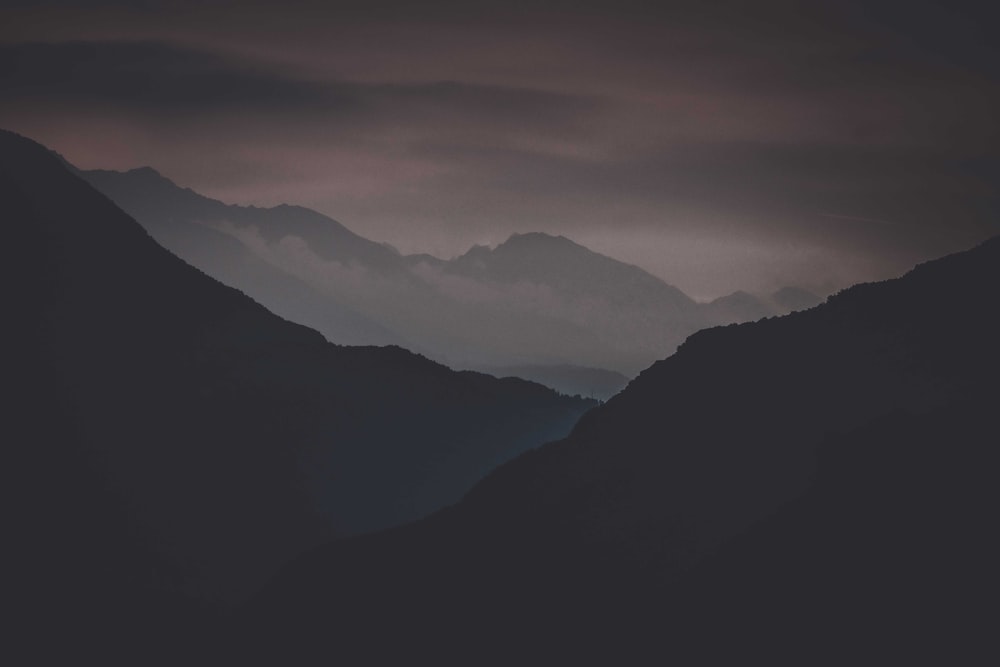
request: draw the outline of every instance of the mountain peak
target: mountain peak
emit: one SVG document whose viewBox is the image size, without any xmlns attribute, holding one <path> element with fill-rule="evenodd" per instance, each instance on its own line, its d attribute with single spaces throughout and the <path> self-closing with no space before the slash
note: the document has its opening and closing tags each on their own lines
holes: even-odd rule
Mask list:
<svg viewBox="0 0 1000 667">
<path fill-rule="evenodd" d="M 177 185 L 176 183 L 151 166 L 142 166 L 125 171 L 125 174 L 134 178 L 142 179 L 151 182 L 161 182 L 175 186 Z"/>
<path fill-rule="evenodd" d="M 84 178 L 135 217 L 149 226 L 173 227 L 179 220 L 194 221 L 202 225 L 224 221 L 243 229 L 252 228 L 270 242 L 277 242 L 286 236 L 295 236 L 305 240 L 316 254 L 327 259 L 339 260 L 362 258 L 371 266 L 392 267 L 398 260 L 399 253 L 383 245 L 359 236 L 339 222 L 316 211 L 297 205 L 281 204 L 271 207 L 259 207 L 230 204 L 204 196 L 188 188 L 180 186 L 151 167 L 145 166 L 126 171 L 98 170 L 80 172 Z"/>
<path fill-rule="evenodd" d="M 139 176 L 147 176 L 165 178 L 157 170 L 150 166 L 143 166 L 135 168 L 126 171 L 126 173 L 130 173 Z"/>
<path fill-rule="evenodd" d="M 564 236 L 560 235 L 553 235 L 543 232 L 528 232 L 526 233 L 514 233 L 504 242 L 497 247 L 497 249 L 504 247 L 533 247 L 538 246 L 555 247 L 560 246 L 587 249 Z"/>
<path fill-rule="evenodd" d="M 714 299 L 711 303 L 735 302 L 744 301 L 756 300 L 756 297 L 749 293 L 743 290 L 737 290 L 729 294 Z"/>
<path fill-rule="evenodd" d="M 532 231 L 534 232 L 512 233 L 508 239 L 508 241 L 519 239 L 523 240 L 530 239 L 546 239 L 551 240 L 560 239 L 567 240 L 566 237 L 559 235 L 554 235 L 538 231 Z"/>
<path fill-rule="evenodd" d="M 823 302 L 823 298 L 802 288 L 793 286 L 786 286 L 774 292 L 770 297 L 771 301 L 783 309 L 788 311 L 803 310 L 813 307 Z"/>
<path fill-rule="evenodd" d="M 141 179 L 148 182 L 163 181 L 175 185 L 173 182 L 151 166 L 141 166 L 123 170 L 107 169 L 101 169 L 87 170 L 84 174 L 95 174 L 109 177 L 113 177 L 133 179 Z"/>
<path fill-rule="evenodd" d="M 143 188 L 147 196 L 150 189 L 154 189 L 158 191 L 171 190 L 177 190 L 192 194 L 196 194 L 188 188 L 180 186 L 151 166 L 142 166 L 124 170 L 98 169 L 77 172 L 87 180 L 99 183 L 103 185 L 109 182 L 118 182 L 127 183 L 134 187 Z"/>
</svg>

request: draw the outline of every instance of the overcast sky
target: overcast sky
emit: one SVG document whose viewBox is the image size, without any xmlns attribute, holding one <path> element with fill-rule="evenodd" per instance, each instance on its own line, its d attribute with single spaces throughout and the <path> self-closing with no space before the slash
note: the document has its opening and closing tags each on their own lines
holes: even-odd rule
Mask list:
<svg viewBox="0 0 1000 667">
<path fill-rule="evenodd" d="M 149 164 L 177 182 L 233 204 L 304 204 L 336 218 L 361 235 L 410 251 L 449 257 L 476 243 L 498 243 L 514 232 L 539 231 L 563 234 L 593 249 L 638 264 L 703 300 L 740 288 L 762 291 L 793 283 L 821 291 L 898 273 L 914 262 L 967 246 L 1000 230 L 1000 104 L 998 43 L 987 3 L 879 2 L 546 2 L 148 2 L 4 0 L 0 13 L 0 125 L 42 141 L 82 168 L 127 168 Z"/>
</svg>

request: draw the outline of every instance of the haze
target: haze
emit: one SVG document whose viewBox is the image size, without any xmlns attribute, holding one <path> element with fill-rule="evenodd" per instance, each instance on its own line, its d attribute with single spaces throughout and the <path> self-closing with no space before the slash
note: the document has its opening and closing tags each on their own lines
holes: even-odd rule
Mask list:
<svg viewBox="0 0 1000 667">
<path fill-rule="evenodd" d="M 449 259 L 476 244 L 498 244 L 517 231 L 562 234 L 596 251 L 639 265 L 702 301 L 739 289 L 762 292 L 793 284 L 824 294 L 857 281 L 897 275 L 914 262 L 966 247 L 998 231 L 998 57 L 985 11 L 976 4 L 919 2 L 763 3 L 638 3 L 340 2 L 232 3 L 147 1 L 135 6 L 97 1 L 7 2 L 0 13 L 0 125 L 53 146 L 80 168 L 123 169 L 150 164 L 181 185 L 231 203 L 269 205 L 287 202 L 315 208 L 369 238 L 390 243 L 404 253 L 425 252 Z"/>
</svg>

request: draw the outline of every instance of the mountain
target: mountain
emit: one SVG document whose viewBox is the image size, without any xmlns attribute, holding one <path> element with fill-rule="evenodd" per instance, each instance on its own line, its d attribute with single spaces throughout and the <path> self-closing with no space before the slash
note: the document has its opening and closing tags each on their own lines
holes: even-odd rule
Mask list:
<svg viewBox="0 0 1000 667">
<path fill-rule="evenodd" d="M 390 247 L 361 238 L 336 221 L 301 207 L 256 208 L 226 205 L 177 186 L 148 167 L 127 172 L 94 171 L 81 174 L 147 228 L 164 246 L 210 275 L 236 287 L 283 316 L 319 329 L 333 343 L 396 343 L 454 367 L 579 366 L 606 369 L 631 377 L 654 361 L 669 354 L 690 334 L 704 327 L 784 313 L 787 308 L 745 294 L 748 305 L 698 304 L 674 287 L 639 268 L 598 254 L 564 237 L 538 233 L 516 234 L 493 249 L 478 245 L 456 259 L 444 260 L 428 255 L 402 255 Z"/>
<path fill-rule="evenodd" d="M 778 290 L 770 295 L 770 301 L 776 308 L 778 314 L 782 314 L 811 308 L 822 303 L 824 299 L 804 289 L 790 286 L 787 286 Z"/>
<path fill-rule="evenodd" d="M 127 644 L 144 655 L 176 642 L 201 618 L 248 596 L 283 562 L 326 539 L 412 520 L 458 499 L 467 488 L 500 462 L 545 441 L 562 436 L 594 402 L 564 397 L 534 383 L 451 370 L 397 347 L 343 347 L 330 344 L 317 332 L 279 318 L 243 294 L 212 279 L 164 250 L 132 219 L 37 143 L 0 131 L 0 205 L 6 228 L 10 297 L 6 303 L 12 354 L 6 378 L 12 390 L 3 467 L 10 499 L 4 537 L 14 582 L 4 592 L 21 625 L 40 635 L 34 650 L 85 645 L 97 650 Z"/>
<path fill-rule="evenodd" d="M 711 320 L 719 324 L 751 322 L 767 317 L 774 317 L 801 310 L 806 310 L 822 303 L 823 299 L 801 288 L 791 286 L 782 288 L 771 294 L 763 297 L 754 295 L 743 291 L 737 291 L 702 305 Z"/>
<path fill-rule="evenodd" d="M 713 320 L 720 322 L 743 322 L 754 321 L 779 314 L 777 309 L 758 297 L 744 291 L 737 291 L 730 294 L 716 299 L 706 304 L 705 309 L 709 311 Z"/>
<path fill-rule="evenodd" d="M 997 493 L 991 481 L 1000 434 L 992 409 L 1000 398 L 1000 317 L 994 307 L 1000 282 L 1000 238 L 974 249 L 921 265 L 900 279 L 848 288 L 817 307 L 783 317 L 698 331 L 672 356 L 648 368 L 622 392 L 584 417 L 568 438 L 525 454 L 491 474 L 457 505 L 416 524 L 375 535 L 331 544 L 288 566 L 248 613 L 250 627 L 268 626 L 274 647 L 318 650 L 317 640 L 337 643 L 339 656 L 364 646 L 367 657 L 392 658 L 398 646 L 420 659 L 487 662 L 624 661 L 730 662 L 739 659 L 838 664 L 858 654 L 894 662 L 925 657 L 933 647 L 961 657 L 993 645 L 981 602 L 994 592 L 996 551 L 990 530 Z M 367 643 L 388 635 L 393 643 Z"/>
<path fill-rule="evenodd" d="M 678 289 L 639 268 L 596 253 L 564 237 L 538 233 L 514 235 L 493 249 L 478 246 L 444 266 L 443 275 L 464 280 L 470 293 L 476 294 L 473 285 L 488 285 L 514 295 L 505 306 L 518 312 L 519 317 L 526 315 L 555 317 L 588 332 L 605 351 L 602 357 L 588 358 L 587 363 L 633 375 L 657 358 L 671 351 L 695 330 L 714 323 L 699 305 Z"/>
<path fill-rule="evenodd" d="M 276 314 L 293 321 L 316 329 L 333 342 L 350 345 L 405 344 L 405 340 L 336 298 L 266 261 L 231 234 L 212 225 L 224 224 L 243 229 L 253 229 L 272 241 L 281 240 L 281 229 L 310 236 L 329 254 L 364 257 L 369 262 L 384 263 L 392 254 L 376 244 L 355 235 L 337 223 L 305 209 L 287 206 L 268 209 L 227 205 L 177 186 L 149 167 L 122 172 L 99 170 L 77 172 L 87 181 L 114 201 L 142 224 L 158 243 L 197 268 L 226 284 L 244 292 Z"/>
</svg>

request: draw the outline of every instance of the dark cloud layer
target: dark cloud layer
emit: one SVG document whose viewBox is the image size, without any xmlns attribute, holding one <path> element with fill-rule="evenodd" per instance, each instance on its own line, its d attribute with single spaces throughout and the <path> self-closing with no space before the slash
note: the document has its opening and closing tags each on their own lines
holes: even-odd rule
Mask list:
<svg viewBox="0 0 1000 667">
<path fill-rule="evenodd" d="M 149 113 L 193 113 L 221 109 L 230 112 L 240 108 L 275 108 L 320 105 L 328 111 L 357 105 L 355 99 L 300 82 L 292 81 L 244 66 L 240 67 L 217 55 L 149 42 L 67 42 L 63 43 L 24 43 L 0 45 L 0 79 L 9 98 L 34 103 L 53 103 L 110 107 Z"/>
<path fill-rule="evenodd" d="M 0 44 L 0 78 L 9 102 L 50 103 L 119 108 L 138 112 L 169 115 L 213 112 L 242 113 L 283 112 L 293 114 L 329 114 L 367 118 L 376 113 L 387 115 L 392 107 L 404 106 L 410 114 L 425 106 L 477 117 L 492 116 L 558 121 L 595 107 L 595 100 L 543 91 L 445 81 L 409 84 L 303 80 L 258 63 L 243 62 L 208 52 L 153 42 L 86 42 L 36 43 Z"/>
<path fill-rule="evenodd" d="M 0 15 L 0 124 L 43 140 L 82 166 L 120 168 L 150 163 L 185 185 L 237 202 L 265 204 L 289 201 L 314 206 L 364 234 L 409 250 L 454 254 L 477 242 L 498 242 L 515 230 L 561 233 L 644 266 L 703 298 L 740 287 L 766 289 L 792 281 L 817 289 L 895 273 L 917 260 L 962 247 L 1000 230 L 998 179 L 1000 175 L 1000 59 L 987 3 L 965 2 L 627 2 L 161 2 L 44 1 L 5 3 Z"/>
</svg>

